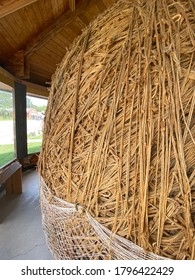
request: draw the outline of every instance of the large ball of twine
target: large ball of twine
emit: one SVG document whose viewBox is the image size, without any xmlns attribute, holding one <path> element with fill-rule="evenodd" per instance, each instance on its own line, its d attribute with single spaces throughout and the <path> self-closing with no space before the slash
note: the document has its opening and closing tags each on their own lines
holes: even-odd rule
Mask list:
<svg viewBox="0 0 195 280">
<path fill-rule="evenodd" d="M 195 259 L 195 119 L 194 115 L 195 95 L 195 14 L 194 2 L 190 0 L 144 0 L 136 1 L 122 0 L 92 22 L 73 43 L 53 76 L 45 122 L 43 146 L 39 163 L 40 172 L 52 193 L 65 200 L 83 206 L 95 219 L 114 233 L 132 241 L 146 250 L 173 259 Z"/>
</svg>

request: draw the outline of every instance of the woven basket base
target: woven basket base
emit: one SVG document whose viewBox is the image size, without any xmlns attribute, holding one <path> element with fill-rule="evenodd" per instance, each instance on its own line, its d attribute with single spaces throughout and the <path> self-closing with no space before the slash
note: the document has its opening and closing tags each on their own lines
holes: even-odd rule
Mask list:
<svg viewBox="0 0 195 280">
<path fill-rule="evenodd" d="M 41 178 L 41 187 L 40 194 L 42 217 L 42 224 L 48 246 L 55 259 L 84 260 L 100 260 L 117 259 L 122 260 L 128 259 L 133 260 L 146 259 L 153 259 L 160 260 L 164 258 L 152 253 L 145 252 L 143 249 L 132 242 L 114 234 L 95 220 L 84 208 L 67 202 L 51 194 L 51 193 L 44 181 Z"/>
</svg>

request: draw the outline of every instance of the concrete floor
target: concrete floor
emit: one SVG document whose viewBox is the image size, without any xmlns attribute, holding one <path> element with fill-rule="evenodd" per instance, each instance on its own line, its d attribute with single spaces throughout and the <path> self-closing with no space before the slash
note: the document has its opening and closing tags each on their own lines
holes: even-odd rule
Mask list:
<svg viewBox="0 0 195 280">
<path fill-rule="evenodd" d="M 41 217 L 39 199 L 39 178 L 37 173 L 35 169 L 33 170 L 28 170 L 23 173 L 23 193 L 17 196 L 13 195 L 6 196 L 4 192 L 0 194 L 0 260 L 52 260 L 53 258 L 50 252 L 47 247 L 45 240 L 44 234 L 42 230 L 41 221 Z"/>
</svg>

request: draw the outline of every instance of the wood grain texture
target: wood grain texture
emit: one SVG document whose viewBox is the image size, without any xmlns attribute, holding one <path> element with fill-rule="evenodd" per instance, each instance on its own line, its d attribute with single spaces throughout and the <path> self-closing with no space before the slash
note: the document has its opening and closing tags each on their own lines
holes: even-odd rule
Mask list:
<svg viewBox="0 0 195 280">
<path fill-rule="evenodd" d="M 75 10 L 75 6 L 76 6 L 75 0 L 69 0 L 69 7 L 71 11 L 74 11 Z"/>
<path fill-rule="evenodd" d="M 30 75 L 29 79 L 42 85 L 51 80 L 51 76 L 54 72 L 59 61 L 59 58 L 62 59 L 66 52 L 68 47 L 90 22 L 102 12 L 118 0 L 101 0 L 97 1 L 93 0 L 79 0 L 75 1 L 63 0 L 49 0 L 45 1 L 39 0 L 29 5 L 25 0 L 26 6 L 12 13 L 8 14 L 4 17 L 0 18 L 0 35 L 1 39 L 0 50 L 0 65 L 6 68 L 6 65 L 12 64 L 11 60 L 19 51 L 23 51 L 25 56 L 25 61 L 29 61 Z M 7 1 L 3 1 L 4 5 Z M 16 5 L 17 1 L 13 1 Z"/>
<path fill-rule="evenodd" d="M 0 18 L 4 17 L 14 12 L 31 4 L 38 1 L 39 0 L 5 0 L 0 2 Z"/>
<path fill-rule="evenodd" d="M 69 11 L 65 13 L 60 16 L 50 24 L 41 32 L 34 38 L 32 40 L 27 46 L 25 50 L 25 54 L 26 56 L 30 56 L 57 34 L 67 26 L 74 22 L 74 18 L 81 14 L 87 9 L 91 7 L 95 4 L 96 0 L 81 0 L 74 11 Z"/>
</svg>

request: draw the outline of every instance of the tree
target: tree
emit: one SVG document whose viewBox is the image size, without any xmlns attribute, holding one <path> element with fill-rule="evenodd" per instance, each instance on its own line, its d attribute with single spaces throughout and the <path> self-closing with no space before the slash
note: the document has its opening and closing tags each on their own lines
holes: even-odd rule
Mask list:
<svg viewBox="0 0 195 280">
<path fill-rule="evenodd" d="M 34 108 L 33 105 L 32 101 L 28 96 L 27 98 L 27 108 Z"/>
</svg>

